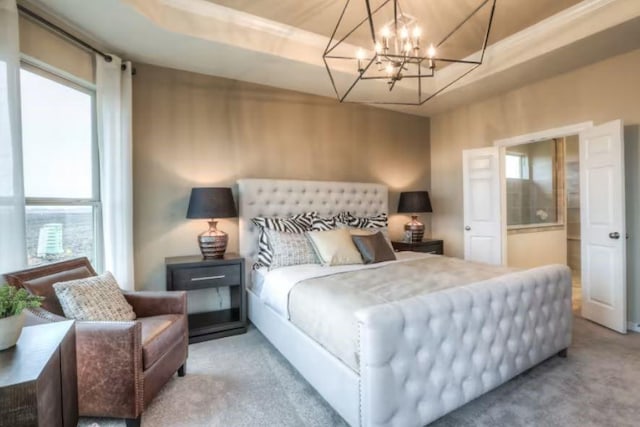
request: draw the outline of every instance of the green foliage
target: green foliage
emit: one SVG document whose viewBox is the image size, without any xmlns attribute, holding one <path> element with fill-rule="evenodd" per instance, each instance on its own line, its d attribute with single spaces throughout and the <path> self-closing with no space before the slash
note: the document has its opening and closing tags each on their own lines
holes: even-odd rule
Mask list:
<svg viewBox="0 0 640 427">
<path fill-rule="evenodd" d="M 33 308 L 40 307 L 43 298 L 38 296 L 32 295 L 23 289 L 18 289 L 12 286 L 6 285 L 0 285 L 0 318 L 4 318 L 19 314 L 26 308 Z"/>
</svg>

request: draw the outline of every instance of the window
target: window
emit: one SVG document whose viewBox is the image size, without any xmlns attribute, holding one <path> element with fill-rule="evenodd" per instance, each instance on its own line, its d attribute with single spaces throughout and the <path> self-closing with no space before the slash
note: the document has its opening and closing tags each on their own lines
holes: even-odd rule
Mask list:
<svg viewBox="0 0 640 427">
<path fill-rule="evenodd" d="M 92 89 L 78 85 L 46 71 L 24 64 L 21 73 L 21 101 L 24 178 L 26 202 L 27 251 L 29 264 L 33 265 L 81 256 L 87 256 L 95 266 L 99 259 L 100 225 L 100 208 L 97 147 L 95 132 L 95 93 Z"/>
<path fill-rule="evenodd" d="M 510 229 L 560 225 L 562 218 L 559 208 L 560 204 L 558 186 L 560 181 L 558 177 L 557 154 L 559 147 L 556 140 L 544 140 L 510 147 L 505 157 L 507 183 L 507 224 Z"/>
<path fill-rule="evenodd" d="M 507 153 L 505 158 L 506 170 L 506 179 L 528 179 L 529 175 L 527 156 L 522 153 Z"/>
</svg>

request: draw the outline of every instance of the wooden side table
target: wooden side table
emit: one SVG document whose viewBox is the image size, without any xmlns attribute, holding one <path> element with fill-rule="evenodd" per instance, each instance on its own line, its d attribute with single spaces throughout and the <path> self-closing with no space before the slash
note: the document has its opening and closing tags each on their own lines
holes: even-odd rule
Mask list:
<svg viewBox="0 0 640 427">
<path fill-rule="evenodd" d="M 392 245 L 395 251 L 408 251 L 429 253 L 443 255 L 443 240 L 423 240 L 425 241 L 414 243 L 398 241 L 393 241 Z"/>
<path fill-rule="evenodd" d="M 75 324 L 73 320 L 25 327 L 16 346 L 0 352 L 0 426 L 5 427 L 35 426 L 52 427 L 76 427 L 78 420 L 78 409 L 76 355 Z"/>
<path fill-rule="evenodd" d="M 189 291 L 208 288 L 229 287 L 231 303 L 228 309 L 188 314 L 189 332 L 189 344 L 227 336 L 245 333 L 247 329 L 247 320 L 244 259 L 236 254 L 228 253 L 221 259 L 204 259 L 200 256 L 169 257 L 165 259 L 166 269 L 167 291 L 180 290 Z"/>
</svg>

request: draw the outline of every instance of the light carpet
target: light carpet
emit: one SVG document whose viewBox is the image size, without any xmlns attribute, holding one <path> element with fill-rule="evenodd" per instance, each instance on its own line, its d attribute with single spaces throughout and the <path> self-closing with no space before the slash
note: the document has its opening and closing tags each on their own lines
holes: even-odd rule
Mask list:
<svg viewBox="0 0 640 427">
<path fill-rule="evenodd" d="M 637 426 L 640 422 L 640 409 L 637 393 L 640 388 L 640 334 L 620 335 L 576 316 L 574 324 L 573 342 L 567 359 L 554 357 L 431 424 L 438 427 L 461 426 L 512 426 L 581 426 Z M 249 332 L 243 335 L 190 345 L 187 376 L 183 378 L 174 377 L 144 413 L 142 419 L 142 427 L 249 426 L 343 426 L 347 425 L 255 328 L 250 328 Z M 101 427 L 123 426 L 124 422 L 102 419 L 82 419 L 79 426 L 89 426 L 95 422 Z"/>
</svg>

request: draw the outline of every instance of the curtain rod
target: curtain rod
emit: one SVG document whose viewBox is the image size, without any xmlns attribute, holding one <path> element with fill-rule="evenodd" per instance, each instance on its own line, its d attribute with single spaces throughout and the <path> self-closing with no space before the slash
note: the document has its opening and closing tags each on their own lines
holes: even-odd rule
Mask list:
<svg viewBox="0 0 640 427">
<path fill-rule="evenodd" d="M 113 59 L 111 55 L 105 53 L 86 42 L 46 19 L 32 11 L 21 5 L 17 5 L 19 11 L 52 30 L 67 39 L 82 47 L 103 57 L 106 62 L 111 62 Z M 121 65 L 122 70 L 126 70 L 126 64 Z M 136 73 L 132 70 L 134 75 Z"/>
</svg>

